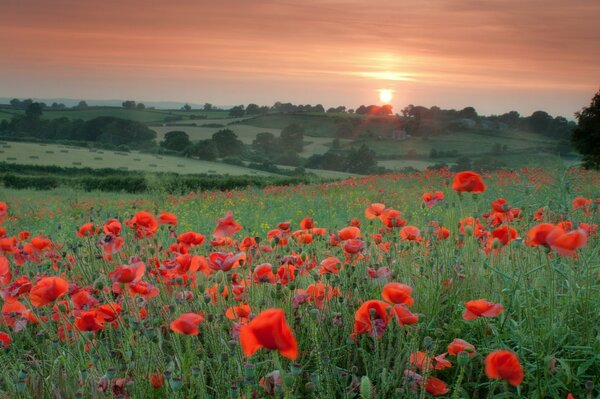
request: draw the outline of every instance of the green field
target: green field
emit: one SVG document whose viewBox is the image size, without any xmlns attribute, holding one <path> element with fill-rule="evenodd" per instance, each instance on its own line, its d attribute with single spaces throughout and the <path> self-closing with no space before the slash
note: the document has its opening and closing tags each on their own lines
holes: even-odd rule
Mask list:
<svg viewBox="0 0 600 399">
<path fill-rule="evenodd" d="M 1 142 L 0 147 L 0 161 L 19 164 L 47 165 L 70 167 L 110 168 L 156 172 L 173 172 L 183 174 L 198 174 L 202 173 L 217 174 L 270 176 L 270 173 L 217 162 L 203 161 L 180 157 L 146 154 L 133 151 L 129 153 L 105 150 L 90 150 L 77 147 L 49 144 L 13 142 Z"/>
</svg>

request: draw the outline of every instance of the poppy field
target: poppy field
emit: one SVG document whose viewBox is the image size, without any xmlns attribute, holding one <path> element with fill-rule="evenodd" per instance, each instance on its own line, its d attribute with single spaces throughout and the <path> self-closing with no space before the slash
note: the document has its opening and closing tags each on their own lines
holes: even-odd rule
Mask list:
<svg viewBox="0 0 600 399">
<path fill-rule="evenodd" d="M 3 367 L 0 379 L 0 398 L 412 398 L 597 398 L 600 394 L 600 246 L 596 230 L 600 217 L 600 173 L 581 170 L 524 169 L 480 174 L 443 170 L 362 177 L 316 185 L 283 186 L 222 192 L 210 191 L 179 196 L 163 194 L 131 195 L 90 194 L 73 191 L 45 192 L 3 190 L 0 194 L 0 357 Z"/>
</svg>

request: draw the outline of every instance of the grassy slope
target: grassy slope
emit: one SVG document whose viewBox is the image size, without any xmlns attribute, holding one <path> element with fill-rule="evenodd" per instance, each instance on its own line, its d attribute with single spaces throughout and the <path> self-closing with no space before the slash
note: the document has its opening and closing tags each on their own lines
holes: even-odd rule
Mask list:
<svg viewBox="0 0 600 399">
<path fill-rule="evenodd" d="M 145 154 L 136 152 L 126 153 L 103 150 L 96 150 L 92 151 L 76 147 L 48 144 L 12 142 L 6 142 L 0 145 L 0 161 L 22 164 L 47 165 L 52 165 L 70 167 L 76 166 L 96 168 L 102 168 L 106 167 L 133 170 L 160 172 L 175 172 L 183 174 L 202 173 L 208 173 L 238 175 L 252 175 L 267 176 L 272 174 L 260 171 L 222 163 L 196 160 L 179 157 Z"/>
</svg>

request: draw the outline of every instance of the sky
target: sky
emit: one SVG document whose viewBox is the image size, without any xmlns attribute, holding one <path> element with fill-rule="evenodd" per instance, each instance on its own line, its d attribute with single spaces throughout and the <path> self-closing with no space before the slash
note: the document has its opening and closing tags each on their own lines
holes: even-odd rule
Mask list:
<svg viewBox="0 0 600 399">
<path fill-rule="evenodd" d="M 498 114 L 515 109 L 525 116 L 538 109 L 572 118 L 574 112 L 588 105 L 600 86 L 600 0 L 386 0 L 287 0 L 277 1 L 255 0 L 106 0 L 98 1 L 66 0 L 0 0 L 0 97 L 38 98 L 129 99 L 140 101 L 175 101 L 229 105 L 255 103 L 269 106 L 276 101 L 353 107 L 379 103 L 378 89 L 393 90 L 392 104 L 397 112 L 408 104 L 460 109 L 472 105 L 482 114 Z"/>
</svg>

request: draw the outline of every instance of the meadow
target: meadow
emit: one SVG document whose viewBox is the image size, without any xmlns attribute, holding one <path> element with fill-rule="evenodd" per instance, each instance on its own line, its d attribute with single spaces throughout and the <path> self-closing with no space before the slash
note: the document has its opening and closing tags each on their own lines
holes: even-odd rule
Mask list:
<svg viewBox="0 0 600 399">
<path fill-rule="evenodd" d="M 597 233 L 600 173 L 580 170 L 523 169 L 482 174 L 484 187 L 476 176 L 456 175 L 444 170 L 354 178 L 323 184 L 193 193 L 184 196 L 89 193 L 63 189 L 45 192 L 3 189 L 0 195 L 0 267 L 2 303 L 0 397 L 183 398 L 429 398 L 568 398 L 596 398 L 600 393 L 600 265 Z"/>
</svg>

